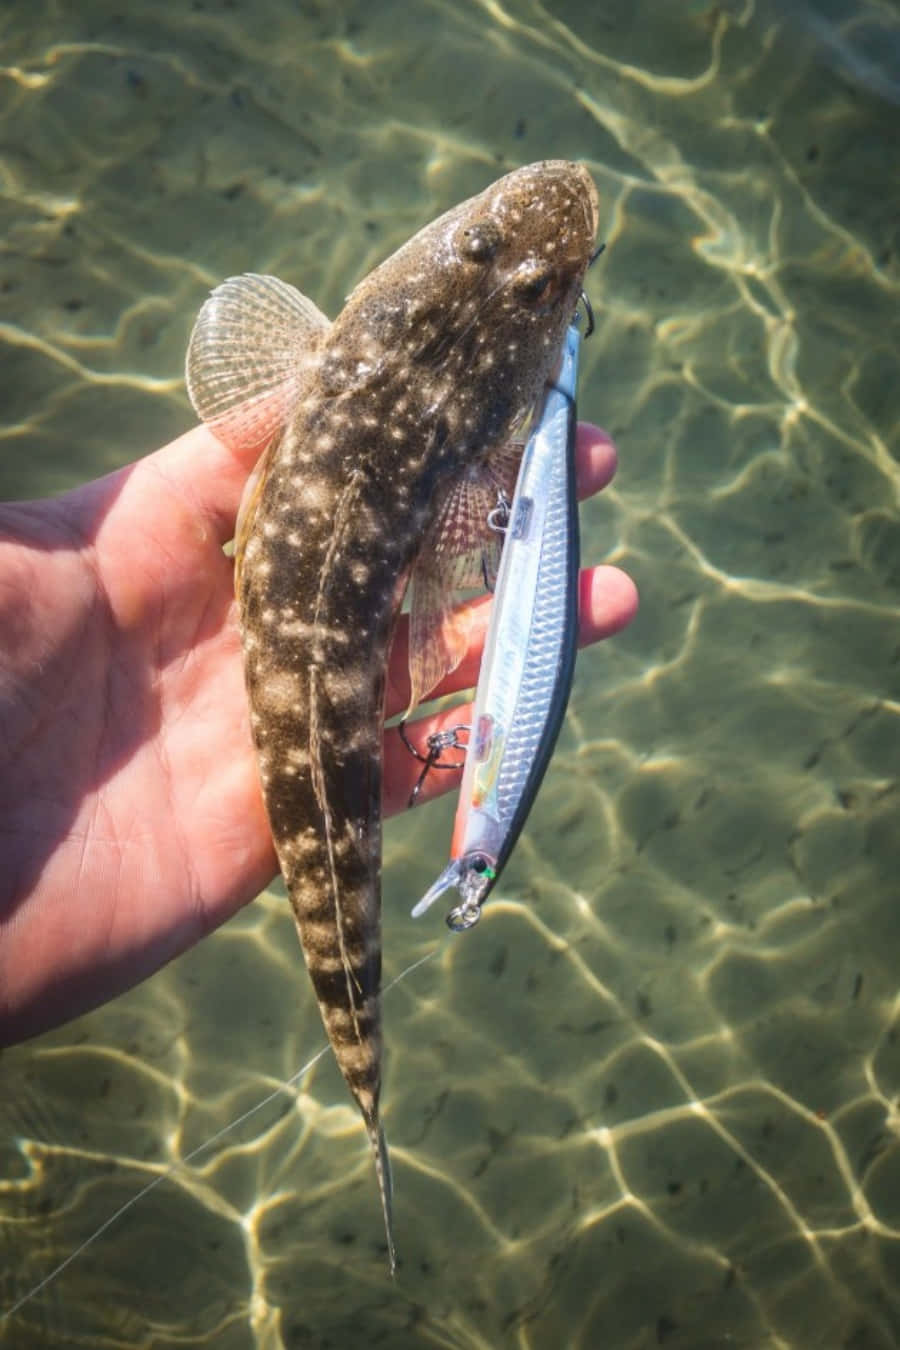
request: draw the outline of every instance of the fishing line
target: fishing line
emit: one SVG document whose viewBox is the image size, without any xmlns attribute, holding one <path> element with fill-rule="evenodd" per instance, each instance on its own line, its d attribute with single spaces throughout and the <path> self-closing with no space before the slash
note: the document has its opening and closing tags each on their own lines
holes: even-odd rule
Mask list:
<svg viewBox="0 0 900 1350">
<path fill-rule="evenodd" d="M 0 1315 L 0 1322 L 5 1322 L 64 1271 L 90 1246 L 98 1239 L 122 1216 L 159 1185 L 173 1176 L 220 1140 L 290 1089 L 331 1049 L 327 1041 L 314 1056 L 288 1079 L 255 1105 L 223 1127 L 147 1184 L 113 1213 L 110 1217 L 40 1281 Z M 382 993 L 386 994 L 404 979 L 436 954 L 436 947 L 407 967 L 386 985 Z"/>
</svg>

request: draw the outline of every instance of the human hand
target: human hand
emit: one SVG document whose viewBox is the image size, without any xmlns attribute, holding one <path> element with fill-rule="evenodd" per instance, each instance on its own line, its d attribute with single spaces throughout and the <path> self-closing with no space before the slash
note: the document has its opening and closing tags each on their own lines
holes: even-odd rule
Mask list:
<svg viewBox="0 0 900 1350">
<path fill-rule="evenodd" d="M 244 689 L 231 560 L 221 548 L 233 535 L 237 509 L 253 456 L 233 453 L 200 426 L 153 455 L 56 499 L 0 506 L 0 865 L 0 1044 L 23 1038 L 84 1012 L 138 982 L 219 925 L 267 885 L 277 869 L 258 781 Z M 580 584 L 580 641 L 591 643 L 624 627 L 636 611 L 636 588 L 618 568 L 602 567 L 582 572 Z M 403 809 L 421 769 L 394 729 L 385 733 L 384 806 L 386 815 Z M 615 470 L 615 449 L 602 431 L 581 425 L 578 436 L 579 492 L 586 497 L 606 485 Z M 476 682 L 486 623 L 486 603 L 473 604 L 469 654 L 436 693 L 466 689 Z M 390 657 L 387 716 L 404 710 L 408 698 L 405 619 Z M 428 775 L 419 801 L 457 786 L 456 772 Z M 462 716 L 456 708 L 416 724 L 417 741 Z"/>
</svg>

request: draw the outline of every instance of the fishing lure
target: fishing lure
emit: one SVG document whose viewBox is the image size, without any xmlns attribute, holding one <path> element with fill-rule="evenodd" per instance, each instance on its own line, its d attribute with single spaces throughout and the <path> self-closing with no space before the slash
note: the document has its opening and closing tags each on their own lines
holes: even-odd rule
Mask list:
<svg viewBox="0 0 900 1350">
<path fill-rule="evenodd" d="M 577 642 L 577 589 L 579 546 L 575 473 L 576 383 L 581 334 L 575 321 L 566 330 L 558 375 L 546 388 L 538 422 L 525 448 L 509 513 L 485 648 L 478 682 L 451 847 L 451 861 L 411 912 L 420 917 L 448 888 L 457 887 L 462 900 L 446 917 L 452 931 L 471 929 L 511 853 L 535 799 L 555 745 L 571 689 Z M 588 330 L 593 327 L 588 309 Z"/>
</svg>

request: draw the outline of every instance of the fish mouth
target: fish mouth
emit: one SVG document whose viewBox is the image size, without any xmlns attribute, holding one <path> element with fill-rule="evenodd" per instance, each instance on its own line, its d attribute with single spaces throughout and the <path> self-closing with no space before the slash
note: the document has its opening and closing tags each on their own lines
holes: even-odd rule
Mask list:
<svg viewBox="0 0 900 1350">
<path fill-rule="evenodd" d="M 587 197 L 590 214 L 588 225 L 590 236 L 595 238 L 599 223 L 599 194 L 594 180 L 584 165 L 578 164 L 576 166 L 584 183 L 587 193 Z"/>
<path fill-rule="evenodd" d="M 584 194 L 584 203 L 586 214 L 586 227 L 591 238 L 595 238 L 599 222 L 599 194 L 592 176 L 583 164 L 574 162 L 566 164 L 570 175 L 574 171 Z"/>
<path fill-rule="evenodd" d="M 579 199 L 584 211 L 585 227 L 592 240 L 595 237 L 599 223 L 599 194 L 591 174 L 583 163 L 561 159 L 540 161 L 533 166 L 538 176 L 545 180 L 549 178 L 555 179 L 571 193 Z"/>
</svg>

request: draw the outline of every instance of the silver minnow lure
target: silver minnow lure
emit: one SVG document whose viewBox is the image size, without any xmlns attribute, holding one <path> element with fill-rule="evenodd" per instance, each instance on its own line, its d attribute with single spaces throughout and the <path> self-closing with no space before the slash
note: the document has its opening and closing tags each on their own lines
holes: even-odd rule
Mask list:
<svg viewBox="0 0 900 1350">
<path fill-rule="evenodd" d="M 525 449 L 510 510 L 478 684 L 451 847 L 451 861 L 411 913 L 418 918 L 445 891 L 455 886 L 463 899 L 447 916 L 448 927 L 458 932 L 474 925 L 520 834 L 544 776 L 562 722 L 571 687 L 577 642 L 577 589 L 579 546 L 575 473 L 576 383 L 580 333 L 574 321 L 566 331 L 557 379 L 547 386 L 538 421 Z"/>
</svg>

